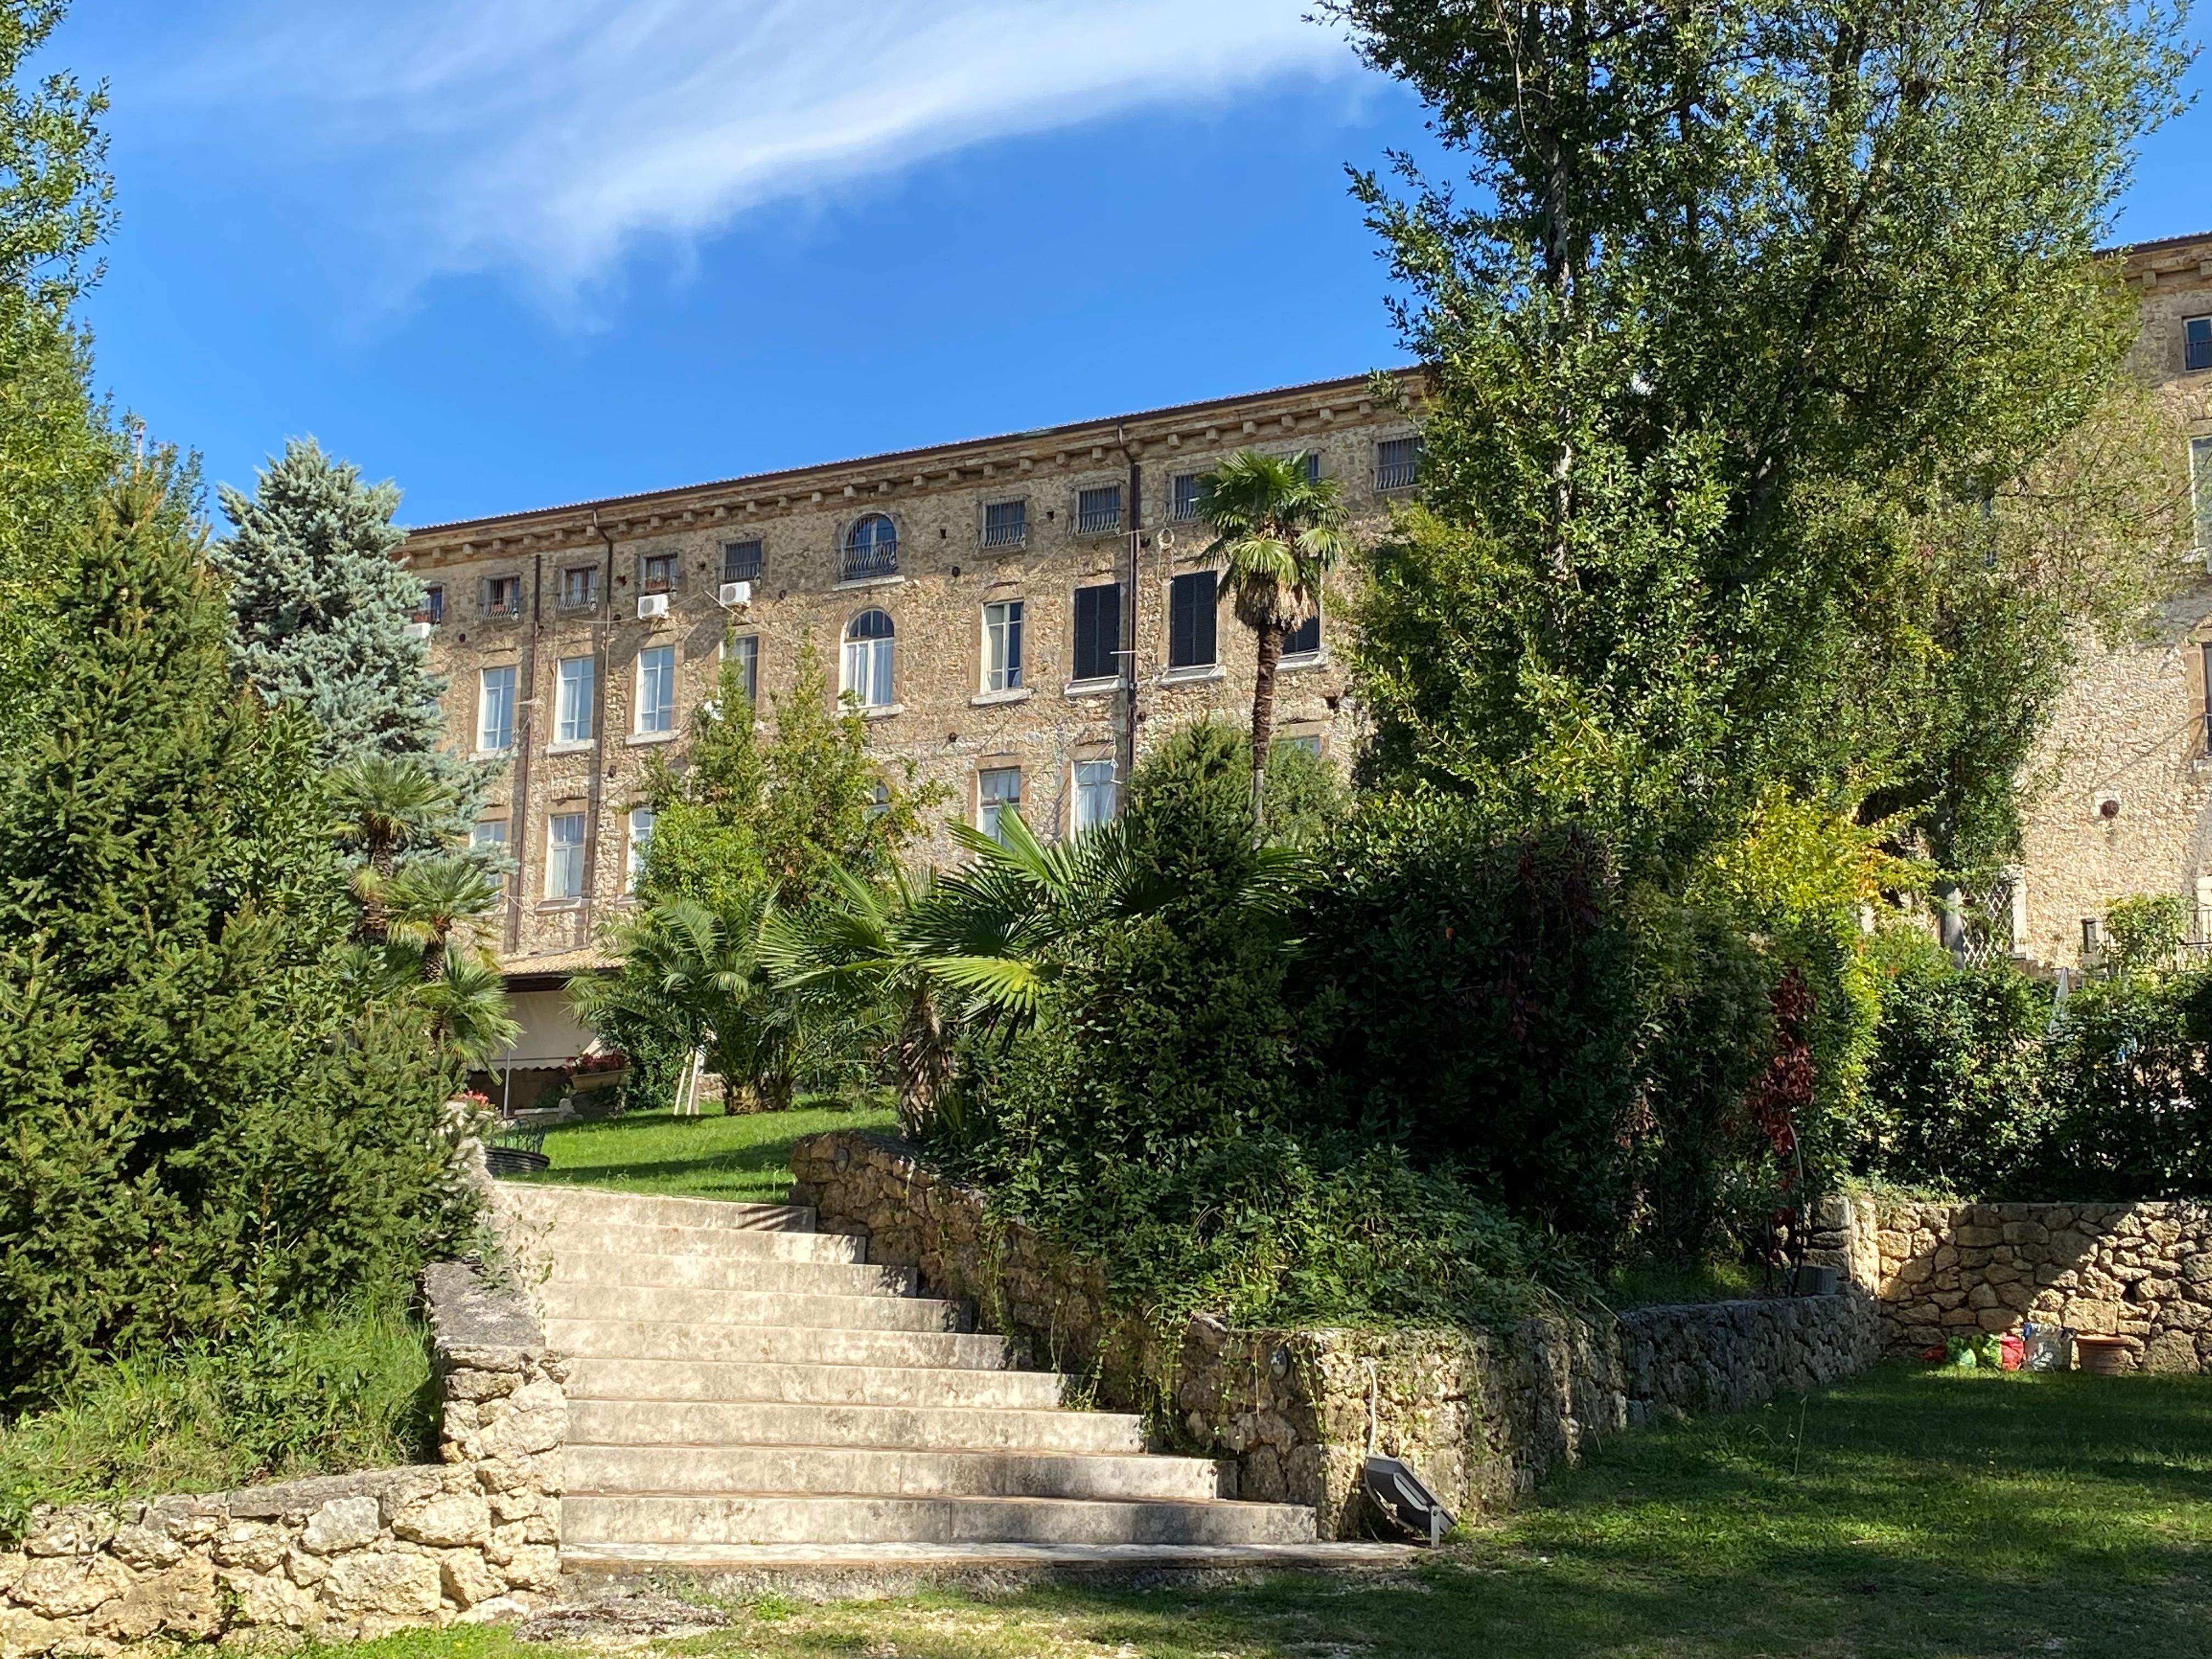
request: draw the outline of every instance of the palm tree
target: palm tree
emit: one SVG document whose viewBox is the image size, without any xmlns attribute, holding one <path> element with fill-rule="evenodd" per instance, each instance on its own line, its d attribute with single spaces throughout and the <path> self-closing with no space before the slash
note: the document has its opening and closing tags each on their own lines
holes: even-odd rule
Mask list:
<svg viewBox="0 0 2212 1659">
<path fill-rule="evenodd" d="M 412 1000 L 428 1018 L 428 1035 L 434 1049 L 474 1070 L 489 1070 L 497 1052 L 514 1042 L 522 1028 L 510 1013 L 502 975 L 489 952 L 464 946 L 441 945 L 442 967 L 433 980 L 415 988 Z"/>
<path fill-rule="evenodd" d="M 423 978 L 435 979 L 450 959 L 449 941 L 458 926 L 490 914 L 500 903 L 500 892 L 477 863 L 463 856 L 446 854 L 416 860 L 402 867 L 381 886 L 378 896 L 384 907 L 386 938 L 392 945 L 415 947 L 422 951 Z"/>
<path fill-rule="evenodd" d="M 1346 512 L 1338 481 L 1309 476 L 1306 455 L 1279 457 L 1248 450 L 1226 457 L 1199 481 L 1195 514 L 1215 534 L 1206 555 L 1224 563 L 1223 582 L 1240 621 L 1255 631 L 1257 658 L 1252 720 L 1252 809 L 1255 836 L 1261 826 L 1267 755 L 1274 719 L 1275 684 L 1285 640 L 1291 631 L 1317 612 L 1326 574 L 1350 548 Z"/>
<path fill-rule="evenodd" d="M 437 842 L 441 819 L 453 805 L 453 793 L 418 757 L 373 754 L 336 769 L 331 775 L 331 804 L 337 816 L 334 831 L 341 844 L 362 854 L 364 863 L 354 884 L 362 903 L 362 937 L 380 944 L 387 928 L 386 893 L 398 854 L 412 848 Z"/>
</svg>

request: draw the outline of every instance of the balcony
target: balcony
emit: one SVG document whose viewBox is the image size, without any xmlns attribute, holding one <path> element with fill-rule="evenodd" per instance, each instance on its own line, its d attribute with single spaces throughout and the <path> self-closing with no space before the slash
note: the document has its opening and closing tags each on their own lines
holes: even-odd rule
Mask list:
<svg viewBox="0 0 2212 1659">
<path fill-rule="evenodd" d="M 1101 535 L 1118 532 L 1122 527 L 1122 510 L 1118 497 L 1109 504 L 1080 506 L 1076 515 L 1075 530 L 1079 535 Z"/>
<path fill-rule="evenodd" d="M 1417 481 L 1419 465 L 1418 459 L 1384 462 L 1378 465 L 1376 473 L 1376 488 L 1378 492 L 1390 492 L 1412 489 Z"/>
<path fill-rule="evenodd" d="M 845 547 L 841 558 L 839 580 L 847 582 L 875 580 L 893 576 L 898 574 L 896 539 L 886 538 L 866 544 Z"/>
<path fill-rule="evenodd" d="M 1013 547 L 1022 545 L 1026 540 L 1026 520 L 1016 520 L 1012 521 L 987 524 L 982 532 L 981 544 L 986 548 Z"/>
</svg>

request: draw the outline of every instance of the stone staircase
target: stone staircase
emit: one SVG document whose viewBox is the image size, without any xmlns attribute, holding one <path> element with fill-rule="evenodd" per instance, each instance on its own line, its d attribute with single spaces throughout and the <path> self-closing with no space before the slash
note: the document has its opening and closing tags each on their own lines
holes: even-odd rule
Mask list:
<svg viewBox="0 0 2212 1659">
<path fill-rule="evenodd" d="M 499 1190 L 508 1238 L 545 1322 L 549 1346 L 572 1358 L 562 1551 L 567 1560 L 726 1565 L 884 1553 L 907 1557 L 996 1551 L 1060 1555 L 1321 1554 L 1361 1546 L 1316 1546 L 1310 1508 L 1224 1500 L 1212 1462 L 1147 1455 L 1138 1417 L 1063 1408 L 1066 1377 L 1017 1369 L 1003 1339 L 964 1331 L 963 1308 L 919 1296 L 912 1269 L 866 1264 L 864 1240 L 816 1231 L 811 1210 L 504 1182 Z"/>
</svg>

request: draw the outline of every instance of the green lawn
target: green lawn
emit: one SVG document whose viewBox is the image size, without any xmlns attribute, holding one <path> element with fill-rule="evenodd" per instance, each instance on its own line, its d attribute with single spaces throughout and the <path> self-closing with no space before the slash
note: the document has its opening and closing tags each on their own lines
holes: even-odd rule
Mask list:
<svg viewBox="0 0 2212 1659">
<path fill-rule="evenodd" d="M 789 1148 L 801 1137 L 836 1129 L 890 1130 L 895 1122 L 890 1109 L 809 1108 L 769 1113 L 675 1118 L 665 1113 L 634 1114 L 601 1122 L 551 1130 L 543 1147 L 552 1161 L 550 1170 L 529 1180 L 732 1200 L 781 1202 L 790 1187 Z"/>
<path fill-rule="evenodd" d="M 1584 1656 L 1799 1656 L 1823 1659 L 2045 1654 L 2133 1659 L 2212 1653 L 2212 1378 L 2021 1377 L 1887 1369 L 1799 1403 L 1620 1437 L 1504 1522 L 1480 1529 L 1419 1572 L 1377 1580 L 1282 1576 L 1252 1586 L 1117 1592 L 1049 1589 L 988 1603 L 948 1594 L 890 1603 L 803 1606 L 776 1598 L 728 1608 L 729 1627 L 709 1635 L 644 1644 L 656 1653 L 791 1659 L 846 1654 L 884 1659 L 1318 1659 L 1321 1655 L 1580 1659 Z M 501 1632 L 454 1632 L 376 1644 L 386 1659 L 512 1659 L 556 1652 Z"/>
</svg>

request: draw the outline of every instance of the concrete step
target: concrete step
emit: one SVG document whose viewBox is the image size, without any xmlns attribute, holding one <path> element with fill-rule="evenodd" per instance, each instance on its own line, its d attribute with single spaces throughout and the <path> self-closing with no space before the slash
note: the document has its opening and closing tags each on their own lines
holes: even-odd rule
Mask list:
<svg viewBox="0 0 2212 1659">
<path fill-rule="evenodd" d="M 963 1309 L 945 1301 L 890 1296 L 738 1291 L 702 1287 L 605 1285 L 556 1281 L 536 1286 L 533 1293 L 548 1320 L 648 1321 L 701 1325 L 715 1324 L 931 1332 L 959 1332 L 966 1324 Z"/>
<path fill-rule="evenodd" d="M 547 1321 L 547 1344 L 556 1352 L 583 1358 L 781 1365 L 879 1366 L 900 1369 L 945 1367 L 988 1371 L 1006 1371 L 1013 1368 L 1013 1353 L 1003 1337 L 985 1334 L 814 1327 L 793 1328 L 628 1318 L 583 1319 L 561 1317 Z"/>
<path fill-rule="evenodd" d="M 1062 1406 L 1069 1380 L 1057 1373 L 872 1364 L 756 1364 L 614 1358 L 574 1358 L 567 1390 L 571 1400 L 776 1401 L 797 1405 L 854 1405 L 1053 1409 Z"/>
<path fill-rule="evenodd" d="M 1018 1586 L 1064 1584 L 1158 1589 L 1164 1575 L 1189 1573 L 1193 1588 L 1217 1583 L 1225 1573 L 1248 1577 L 1283 1571 L 1327 1572 L 1343 1575 L 1407 1571 L 1426 1553 L 1419 1547 L 1366 1541 L 1227 1545 L 988 1543 L 724 1544 L 563 1545 L 563 1599 L 604 1597 L 617 1609 L 641 1587 L 722 1601 L 778 1594 L 813 1601 L 893 1599 L 958 1589 L 997 1597 Z"/>
<path fill-rule="evenodd" d="M 496 1198 L 503 1212 L 521 1220 L 542 1225 L 598 1224 L 702 1226 L 745 1231 L 815 1231 L 815 1212 L 805 1206 L 734 1202 L 531 1182 L 503 1182 L 495 1184 Z"/>
<path fill-rule="evenodd" d="M 855 1235 L 696 1225 L 647 1225 L 578 1220 L 557 1220 L 544 1236 L 558 1255 L 662 1255 L 725 1259 L 769 1259 L 805 1261 L 860 1263 L 866 1261 L 866 1240 Z"/>
<path fill-rule="evenodd" d="M 1141 1453 L 1146 1449 L 1141 1419 L 1136 1416 L 1100 1413 L 927 1407 L 793 1405 L 775 1402 L 570 1399 L 568 1444 L 691 1446 L 817 1445 L 953 1450 Z"/>
<path fill-rule="evenodd" d="M 917 1498 L 769 1494 L 595 1494 L 571 1492 L 562 1500 L 563 1546 L 587 1548 L 594 1545 L 901 1544 L 956 1545 L 975 1543 L 1214 1545 L 1305 1544 L 1315 1541 L 1315 1516 L 1309 1507 L 1227 1501 L 1133 1502 L 1019 1498 Z"/>
<path fill-rule="evenodd" d="M 550 1282 L 558 1284 L 690 1288 L 831 1295 L 912 1297 L 918 1287 L 914 1268 L 748 1256 L 582 1253 L 562 1241 L 556 1244 Z M 819 1237 L 793 1234 L 790 1237 Z"/>
<path fill-rule="evenodd" d="M 832 1445 L 618 1446 L 570 1443 L 564 1453 L 568 1492 L 616 1496 L 629 1493 L 722 1494 L 729 1492 L 848 1494 L 913 1497 L 1033 1497 L 1116 1500 L 1202 1500 L 1220 1497 L 1220 1474 L 1215 1463 L 1200 1459 L 1134 1455 L 951 1451 Z"/>
</svg>

